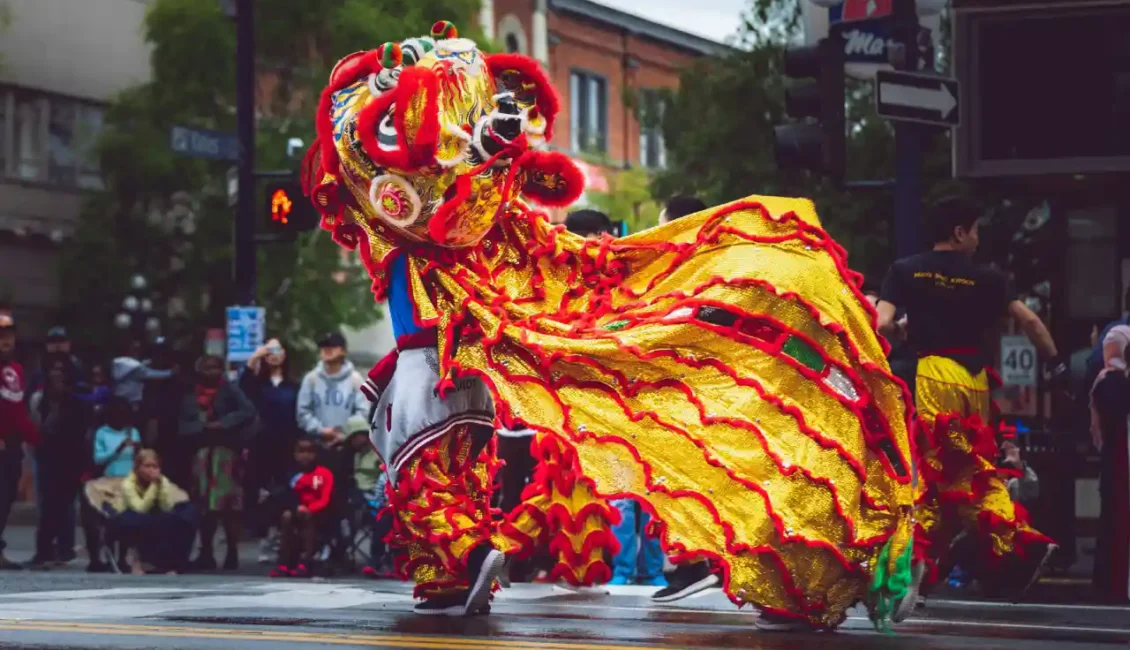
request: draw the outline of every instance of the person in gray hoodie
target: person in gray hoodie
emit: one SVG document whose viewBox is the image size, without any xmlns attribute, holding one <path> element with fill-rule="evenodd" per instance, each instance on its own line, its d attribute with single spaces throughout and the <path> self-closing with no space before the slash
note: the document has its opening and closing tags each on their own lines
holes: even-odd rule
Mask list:
<svg viewBox="0 0 1130 650">
<path fill-rule="evenodd" d="M 113 359 L 111 370 L 113 395 L 127 400 L 135 412 L 140 409 L 144 394 L 145 382 L 152 380 L 163 380 L 172 378 L 175 374 L 175 369 L 153 369 L 148 362 L 142 360 L 144 348 L 143 344 L 140 340 L 132 339 L 127 343 L 122 355 Z"/>
<path fill-rule="evenodd" d="M 326 447 L 339 446 L 345 439 L 345 423 L 350 417 L 359 416 L 367 419 L 370 403 L 360 389 L 365 380 L 346 358 L 346 341 L 340 333 L 330 333 L 319 341 L 320 361 L 315 369 L 306 374 L 301 384 L 297 401 L 297 417 L 299 425 L 308 435 L 316 438 Z"/>
</svg>

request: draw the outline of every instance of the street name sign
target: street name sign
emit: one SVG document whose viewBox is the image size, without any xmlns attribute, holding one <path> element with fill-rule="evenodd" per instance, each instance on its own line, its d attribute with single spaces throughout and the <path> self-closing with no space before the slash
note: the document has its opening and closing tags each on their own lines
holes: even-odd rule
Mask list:
<svg viewBox="0 0 1130 650">
<path fill-rule="evenodd" d="M 234 134 L 182 126 L 172 126 L 170 133 L 170 142 L 172 150 L 176 153 L 191 157 L 235 161 L 239 159 L 240 148 L 238 139 Z"/>
<path fill-rule="evenodd" d="M 878 115 L 891 120 L 917 122 L 946 127 L 954 127 L 960 125 L 960 85 L 955 79 L 943 77 L 903 72 L 879 70 L 876 75 L 876 108 Z"/>
</svg>

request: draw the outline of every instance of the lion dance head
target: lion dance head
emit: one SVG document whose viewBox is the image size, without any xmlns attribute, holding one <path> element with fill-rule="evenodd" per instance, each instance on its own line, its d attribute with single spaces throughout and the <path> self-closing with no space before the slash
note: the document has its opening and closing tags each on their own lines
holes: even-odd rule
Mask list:
<svg viewBox="0 0 1130 650">
<path fill-rule="evenodd" d="M 303 184 L 323 218 L 323 226 L 334 231 L 352 222 L 410 244 L 429 244 L 452 248 L 473 246 L 491 229 L 499 215 L 514 205 L 520 195 L 546 206 L 568 205 L 578 198 L 583 188 L 583 176 L 567 155 L 542 150 L 551 137 L 560 102 L 542 70 L 535 60 L 517 54 L 484 54 L 471 39 L 460 38 L 454 25 L 444 20 L 435 24 L 429 37 L 413 38 L 347 56 L 334 67 L 316 113 L 317 138 L 303 165 Z"/>
</svg>

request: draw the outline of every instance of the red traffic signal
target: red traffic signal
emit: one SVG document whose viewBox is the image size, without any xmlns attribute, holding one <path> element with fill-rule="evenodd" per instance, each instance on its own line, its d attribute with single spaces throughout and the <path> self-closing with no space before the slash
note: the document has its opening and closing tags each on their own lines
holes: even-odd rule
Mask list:
<svg viewBox="0 0 1130 650">
<path fill-rule="evenodd" d="M 315 228 L 318 223 L 317 214 L 308 198 L 303 195 L 300 184 L 292 179 L 268 183 L 265 196 L 266 200 L 265 211 L 266 230 L 280 235 L 292 235 Z"/>
<path fill-rule="evenodd" d="M 270 196 L 270 213 L 272 222 L 282 225 L 287 225 L 294 206 L 294 202 L 285 188 L 276 188 Z"/>
</svg>

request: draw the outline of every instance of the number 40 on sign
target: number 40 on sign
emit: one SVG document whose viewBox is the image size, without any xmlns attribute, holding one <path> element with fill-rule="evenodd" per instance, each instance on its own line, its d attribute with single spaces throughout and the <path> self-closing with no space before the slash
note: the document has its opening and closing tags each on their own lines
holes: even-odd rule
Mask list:
<svg viewBox="0 0 1130 650">
<path fill-rule="evenodd" d="M 1024 336 L 1001 336 L 1000 358 L 1001 362 L 1000 373 L 1003 385 L 1024 386 L 1036 387 L 1038 376 L 1036 347 Z"/>
</svg>

